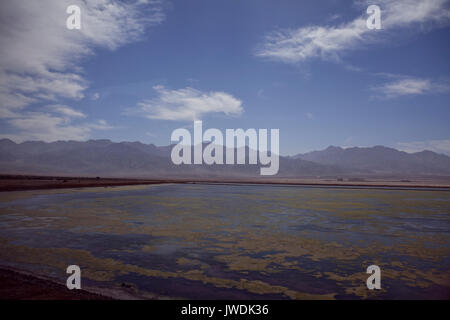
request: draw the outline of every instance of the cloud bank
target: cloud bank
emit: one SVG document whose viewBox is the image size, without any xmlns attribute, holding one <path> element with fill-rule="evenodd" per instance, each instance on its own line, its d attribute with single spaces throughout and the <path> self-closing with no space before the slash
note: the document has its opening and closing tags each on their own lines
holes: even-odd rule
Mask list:
<svg viewBox="0 0 450 320">
<path fill-rule="evenodd" d="M 164 16 L 160 1 L 145 0 L 127 1 L 99 0 L 44 0 L 36 1 L 14 0 L 2 0 L 0 4 L 0 118 L 5 119 L 13 127 L 22 131 L 24 136 L 32 136 L 43 128 L 37 122 L 46 120 L 53 130 L 46 133 L 46 141 L 53 133 L 53 139 L 82 139 L 86 134 L 89 125 L 63 127 L 66 119 L 60 116 L 68 116 L 71 111 L 73 116 L 80 112 L 73 109 L 43 107 L 43 111 L 31 111 L 27 108 L 33 104 L 56 104 L 62 99 L 81 100 L 84 96 L 84 92 L 89 86 L 79 65 L 83 59 L 92 55 L 98 47 L 113 50 L 128 43 L 139 40 L 148 27 L 163 22 Z M 65 9 L 70 5 L 78 5 L 81 9 L 81 30 L 67 30 L 66 25 L 67 14 Z"/>
</svg>

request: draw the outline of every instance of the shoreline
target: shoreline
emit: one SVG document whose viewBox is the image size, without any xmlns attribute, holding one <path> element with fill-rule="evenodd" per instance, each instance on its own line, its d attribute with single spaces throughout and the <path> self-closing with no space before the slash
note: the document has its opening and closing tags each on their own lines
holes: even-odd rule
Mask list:
<svg viewBox="0 0 450 320">
<path fill-rule="evenodd" d="M 177 184 L 208 184 L 231 185 L 280 185 L 295 186 L 330 187 L 363 188 L 392 189 L 408 189 L 412 190 L 419 189 L 438 189 L 444 191 L 450 191 L 450 179 L 431 179 L 419 178 L 414 180 L 382 179 L 376 179 L 356 181 L 348 180 L 344 181 L 328 178 L 319 178 L 291 179 L 287 178 L 271 179 L 255 179 L 249 178 L 237 179 L 201 178 L 165 179 L 160 178 L 150 179 L 105 178 L 48 176 L 0 175 L 0 192 L 22 191 L 35 190 L 58 189 L 88 188 L 95 187 L 109 187 L 174 183 Z"/>
<path fill-rule="evenodd" d="M 115 178 L 101 178 L 79 177 L 44 176 L 22 176 L 16 175 L 12 176 L 0 174 L 0 192 L 23 191 L 37 190 L 58 189 L 88 188 L 95 187 L 113 187 L 122 186 L 147 185 L 169 183 L 173 183 L 177 181 L 157 179 L 137 179 Z"/>
<path fill-rule="evenodd" d="M 53 279 L 46 278 L 26 271 L 4 266 L 0 266 L 0 299 L 3 300 L 113 300 L 118 298 L 106 295 L 100 292 L 100 290 L 92 290 L 83 288 L 78 290 L 70 290 L 64 285 Z"/>
<path fill-rule="evenodd" d="M 185 298 L 167 296 L 141 291 L 126 283 L 122 283 L 121 286 L 89 286 L 83 285 L 83 281 L 80 289 L 69 290 L 65 284 L 56 279 L 48 277 L 38 273 L 2 264 L 0 264 L 0 300 L 111 300 L 179 300 Z"/>
</svg>

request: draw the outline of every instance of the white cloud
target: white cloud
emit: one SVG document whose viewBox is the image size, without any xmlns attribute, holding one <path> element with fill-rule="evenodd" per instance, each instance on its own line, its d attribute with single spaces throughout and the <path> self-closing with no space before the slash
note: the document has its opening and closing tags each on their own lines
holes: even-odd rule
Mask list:
<svg viewBox="0 0 450 320">
<path fill-rule="evenodd" d="M 63 105 L 50 105 L 46 108 L 52 111 L 60 114 L 67 117 L 72 118 L 85 118 L 86 116 L 85 114 L 79 111 L 73 109 L 67 106 Z"/>
<path fill-rule="evenodd" d="M 45 111 L 32 114 L 25 109 L 34 103 L 53 101 L 56 105 L 60 98 L 79 100 L 83 98 L 85 89 L 89 86 L 79 65 L 83 59 L 93 54 L 95 49 L 102 48 L 113 50 L 128 43 L 139 40 L 148 26 L 161 23 L 164 19 L 160 0 L 134 0 L 129 1 L 103 0 L 42 0 L 38 1 L 16 0 L 1 0 L 0 5 L 0 118 L 7 119 L 16 128 L 25 130 L 29 125 L 35 131 L 39 128 L 44 131 L 43 138 L 81 137 L 87 132 L 86 127 L 68 127 L 63 131 L 63 117 L 47 116 Z M 81 9 L 81 30 L 67 30 L 66 25 L 67 14 L 65 9 L 70 5 L 78 5 Z M 51 110 L 64 114 L 64 118 L 71 117 L 82 117 L 80 113 L 68 107 Z M 44 119 L 48 119 L 51 129 L 47 130 L 39 125 Z M 60 137 L 52 136 L 61 133 Z"/>
<path fill-rule="evenodd" d="M 382 10 L 382 22 L 385 29 L 388 29 L 392 27 L 399 27 L 415 24 L 437 23 L 438 24 L 447 23 L 450 18 L 450 12 L 448 0 L 382 0 L 377 2 Z"/>
<path fill-rule="evenodd" d="M 445 154 L 450 155 L 450 139 L 444 139 L 442 140 L 433 140 L 423 141 L 405 142 L 401 142 L 397 143 L 397 149 L 407 152 L 418 152 L 426 150 L 433 151 L 437 153 Z"/>
<path fill-rule="evenodd" d="M 116 127 L 109 125 L 106 120 L 101 119 L 94 123 L 92 123 L 85 125 L 84 126 L 90 129 L 101 130 L 110 130 L 116 128 Z"/>
<path fill-rule="evenodd" d="M 89 123 L 73 124 L 73 118 L 79 117 L 70 113 L 61 115 L 41 112 L 27 112 L 20 116 L 6 121 L 9 125 L 18 131 L 18 133 L 12 134 L 0 134 L 0 138 L 8 138 L 17 142 L 21 142 L 29 140 L 39 140 L 49 142 L 60 140 L 87 140 L 93 130 L 107 130 L 115 128 L 102 119 L 97 122 Z"/>
<path fill-rule="evenodd" d="M 93 100 L 98 100 L 100 98 L 100 94 L 98 93 L 94 93 L 91 98 Z"/>
<path fill-rule="evenodd" d="M 242 101 L 225 92 L 204 92 L 188 87 L 176 90 L 171 90 L 167 89 L 163 86 L 156 86 L 152 88 L 158 93 L 156 98 L 138 103 L 138 108 L 137 112 L 150 119 L 172 120 L 179 121 L 191 121 L 201 119 L 205 114 L 216 113 L 223 113 L 227 115 L 239 115 L 243 112 Z"/>
<path fill-rule="evenodd" d="M 338 60 L 343 52 L 355 49 L 380 40 L 380 36 L 386 31 L 389 32 L 398 28 L 427 24 L 447 24 L 450 19 L 450 10 L 447 4 L 449 0 L 380 0 L 376 3 L 382 8 L 382 30 L 371 30 L 367 28 L 365 9 L 374 1 L 359 1 L 361 10 L 364 14 L 352 21 L 334 26 L 308 26 L 295 29 L 284 29 L 273 32 L 267 35 L 260 49 L 256 52 L 256 56 L 277 60 L 288 63 L 301 62 L 313 58 L 331 59 Z"/>
<path fill-rule="evenodd" d="M 437 93 L 442 93 L 450 91 L 450 85 L 444 83 L 440 83 L 426 79 L 407 77 L 403 77 L 403 78 L 391 81 L 384 84 L 380 86 L 372 87 L 372 90 L 380 93 L 382 98 L 395 98 L 400 96 L 413 95 L 419 95 Z"/>
<path fill-rule="evenodd" d="M 58 1 L 46 0 L 35 1 L 15 0 L 2 0 L 0 6 L 0 96 L 2 103 L 1 108 L 20 108 L 39 100 L 53 100 L 61 97 L 80 99 L 88 84 L 80 74 L 82 70 L 77 66 L 81 59 L 92 54 L 96 47 L 105 47 L 112 50 L 127 43 L 138 40 L 148 25 L 159 23 L 165 18 L 157 1 L 152 1 L 150 6 L 143 6 L 144 1 L 125 2 L 106 0 L 62 0 Z M 68 30 L 65 25 L 68 15 L 66 11 L 67 5 L 78 5 L 81 9 L 81 30 Z"/>
<path fill-rule="evenodd" d="M 263 46 L 256 54 L 261 57 L 271 58 L 288 63 L 293 63 L 303 61 L 315 57 L 320 57 L 326 59 L 334 59 L 338 58 L 337 53 L 346 50 L 351 49 L 363 40 L 362 35 L 367 32 L 365 20 L 358 19 L 352 22 L 335 27 L 310 26 L 297 29 L 288 29 L 275 31 L 266 36 Z"/>
<path fill-rule="evenodd" d="M 24 140 L 40 140 L 48 142 L 58 140 L 83 140 L 87 138 L 89 131 L 87 128 L 76 126 L 68 125 L 67 120 L 64 118 L 54 116 L 44 113 L 30 113 L 22 117 L 9 120 L 10 125 L 20 130 L 20 137 Z"/>
</svg>

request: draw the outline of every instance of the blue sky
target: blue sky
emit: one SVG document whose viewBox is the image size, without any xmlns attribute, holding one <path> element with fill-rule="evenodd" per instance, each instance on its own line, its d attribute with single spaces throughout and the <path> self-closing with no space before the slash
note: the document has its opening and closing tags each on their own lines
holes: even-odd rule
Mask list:
<svg viewBox="0 0 450 320">
<path fill-rule="evenodd" d="M 0 136 L 18 141 L 31 140 L 81 140 L 106 138 L 115 141 L 138 141 L 160 145 L 169 145 L 171 132 L 176 128 L 192 126 L 193 119 L 203 119 L 203 128 L 280 128 L 280 152 L 284 155 L 326 148 L 330 145 L 345 146 L 385 145 L 412 152 L 425 149 L 450 154 L 450 36 L 450 4 L 445 0 L 317 1 L 220 0 L 158 1 L 42 1 L 39 6 L 29 2 L 8 0 L 1 3 L 0 60 Z M 66 30 L 66 9 L 70 3 L 81 6 L 81 30 Z M 365 9 L 371 4 L 380 5 L 382 30 L 370 30 L 364 25 L 368 15 Z"/>
</svg>

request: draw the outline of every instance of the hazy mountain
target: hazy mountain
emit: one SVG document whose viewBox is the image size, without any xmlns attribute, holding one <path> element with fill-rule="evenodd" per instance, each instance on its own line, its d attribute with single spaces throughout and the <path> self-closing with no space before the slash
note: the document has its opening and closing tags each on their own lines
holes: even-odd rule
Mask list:
<svg viewBox="0 0 450 320">
<path fill-rule="evenodd" d="M 326 149 L 321 151 L 315 151 L 297 155 L 292 158 L 306 160 L 325 165 L 331 165 L 341 167 L 350 168 L 364 172 L 375 174 L 414 174 L 435 175 L 450 174 L 450 157 L 429 151 L 425 151 L 414 153 L 408 153 L 391 148 L 380 146 L 362 148 L 358 147 L 348 148 L 344 148 L 331 146 Z"/>
<path fill-rule="evenodd" d="M 17 144 L 10 140 L 4 138 L 0 143 L 0 173 L 7 174 L 33 174 L 112 177 L 169 177 L 173 178 L 192 177 L 250 177 L 259 176 L 260 165 L 174 165 L 170 158 L 172 146 L 158 146 L 136 142 L 124 142 L 116 143 L 109 140 L 90 140 L 85 142 L 69 141 L 61 141 L 49 143 L 34 141 Z M 450 175 L 450 157 L 429 151 L 410 154 L 393 149 L 380 146 L 370 148 L 353 148 L 345 149 L 337 147 L 330 147 L 321 151 L 316 151 L 291 157 L 280 157 L 280 169 L 277 177 L 290 178 L 326 176 L 330 177 L 349 176 L 392 175 Z"/>
<path fill-rule="evenodd" d="M 125 142 L 115 143 L 108 140 L 90 140 L 86 142 L 68 141 L 62 141 L 47 143 L 37 141 L 17 144 L 4 138 L 0 143 L 0 173 L 23 174 L 78 175 L 121 177 L 173 177 L 173 178 L 206 176 L 211 177 L 246 177 L 259 176 L 260 165 L 174 165 L 170 158 L 172 146 L 166 146 L 158 147 L 152 144 L 148 145 L 138 142 Z M 343 169 L 322 165 L 299 159 L 281 158 L 279 176 L 314 176 L 329 173 L 338 172 Z"/>
</svg>

